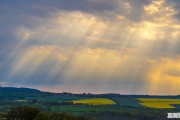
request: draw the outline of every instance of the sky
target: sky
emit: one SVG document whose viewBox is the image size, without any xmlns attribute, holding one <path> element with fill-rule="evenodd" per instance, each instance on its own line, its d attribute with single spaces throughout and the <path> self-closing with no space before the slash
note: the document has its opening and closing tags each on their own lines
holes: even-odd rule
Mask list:
<svg viewBox="0 0 180 120">
<path fill-rule="evenodd" d="M 27 87 L 39 89 L 45 91 L 57 92 L 88 93 L 109 93 L 132 94 L 167 95 L 175 95 L 180 94 L 180 4 L 180 0 L 12 0 L 0 0 L 0 86 L 23 87 Z"/>
</svg>

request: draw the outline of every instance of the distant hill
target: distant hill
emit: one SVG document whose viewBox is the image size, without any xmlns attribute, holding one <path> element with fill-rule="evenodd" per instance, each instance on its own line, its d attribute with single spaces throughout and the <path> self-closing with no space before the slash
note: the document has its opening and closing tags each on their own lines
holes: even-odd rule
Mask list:
<svg viewBox="0 0 180 120">
<path fill-rule="evenodd" d="M 29 97 L 37 97 L 37 96 L 41 97 L 45 96 L 49 96 L 53 93 L 46 92 L 43 92 L 39 90 L 35 89 L 28 88 L 24 88 L 8 87 L 0 87 L 0 99 L 23 99 Z"/>
<path fill-rule="evenodd" d="M 84 97 L 100 97 L 111 98 L 115 97 L 132 98 L 143 98 L 141 97 L 149 98 L 147 97 L 151 98 L 155 98 L 159 97 L 164 98 L 180 98 L 180 95 L 176 96 L 158 96 L 152 95 L 154 96 L 148 95 L 125 95 L 113 93 L 101 94 L 88 94 L 90 93 L 86 94 L 86 93 L 81 94 L 65 93 L 67 92 L 58 93 L 44 92 L 36 89 L 28 88 L 24 88 L 8 87 L 0 87 L 0 100 L 7 100 L 22 99 L 26 99 L 31 98 L 29 99 L 36 98 L 43 98 L 53 96 L 61 96 L 61 97 L 65 96 L 69 96 Z"/>
<path fill-rule="evenodd" d="M 1 91 L 6 92 L 42 92 L 40 90 L 29 88 L 23 88 L 9 87 L 0 87 L 0 93 Z"/>
</svg>

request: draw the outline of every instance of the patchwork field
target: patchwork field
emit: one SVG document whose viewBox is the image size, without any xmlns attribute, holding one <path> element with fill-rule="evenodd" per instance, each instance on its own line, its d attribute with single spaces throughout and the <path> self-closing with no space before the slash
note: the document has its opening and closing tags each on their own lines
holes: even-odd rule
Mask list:
<svg viewBox="0 0 180 120">
<path fill-rule="evenodd" d="M 146 106 L 146 107 L 155 108 L 176 108 L 175 105 L 180 105 L 180 99 L 172 99 L 158 98 L 136 98 L 141 101 L 140 104 Z"/>
<path fill-rule="evenodd" d="M 79 104 L 92 105 L 114 105 L 117 103 L 112 100 L 107 98 L 86 98 L 88 99 L 83 99 L 71 101 L 75 104 Z"/>
</svg>

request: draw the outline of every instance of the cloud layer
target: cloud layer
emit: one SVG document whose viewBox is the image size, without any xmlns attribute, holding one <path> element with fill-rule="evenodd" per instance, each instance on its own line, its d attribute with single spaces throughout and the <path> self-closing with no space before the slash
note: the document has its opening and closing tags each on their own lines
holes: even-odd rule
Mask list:
<svg viewBox="0 0 180 120">
<path fill-rule="evenodd" d="M 180 2 L 177 0 L 138 0 L 134 1 L 130 0 L 77 0 L 73 1 L 61 0 L 56 0 L 52 1 L 48 0 L 27 1 L 19 0 L 9 2 L 5 0 L 2 0 L 0 6 L 0 43 L 0 83 L 8 85 L 31 87 L 59 92 L 66 91 L 100 93 L 111 92 L 115 92 L 127 94 L 179 94 L 180 90 L 178 89 L 180 76 L 180 68 L 179 64 L 180 58 L 180 35 L 179 6 Z M 165 89 L 168 85 L 172 87 L 168 89 Z"/>
</svg>

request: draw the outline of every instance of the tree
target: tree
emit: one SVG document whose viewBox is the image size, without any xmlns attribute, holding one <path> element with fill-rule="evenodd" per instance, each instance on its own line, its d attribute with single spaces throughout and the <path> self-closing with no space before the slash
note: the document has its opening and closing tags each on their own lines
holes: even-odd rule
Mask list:
<svg viewBox="0 0 180 120">
<path fill-rule="evenodd" d="M 24 106 L 20 106 L 18 107 L 12 108 L 8 111 L 6 116 L 7 120 L 12 120 L 16 119 L 21 120 L 34 120 L 40 111 L 40 109 L 34 107 Z"/>
<path fill-rule="evenodd" d="M 51 115 L 51 119 L 54 120 L 64 120 L 64 117 L 68 114 L 64 112 L 60 113 L 52 113 Z"/>
<path fill-rule="evenodd" d="M 49 113 L 45 112 L 40 112 L 37 116 L 35 120 L 51 120 L 50 117 Z"/>
<path fill-rule="evenodd" d="M 78 120 L 76 116 L 69 114 L 67 114 L 64 118 L 63 120 Z"/>
</svg>

